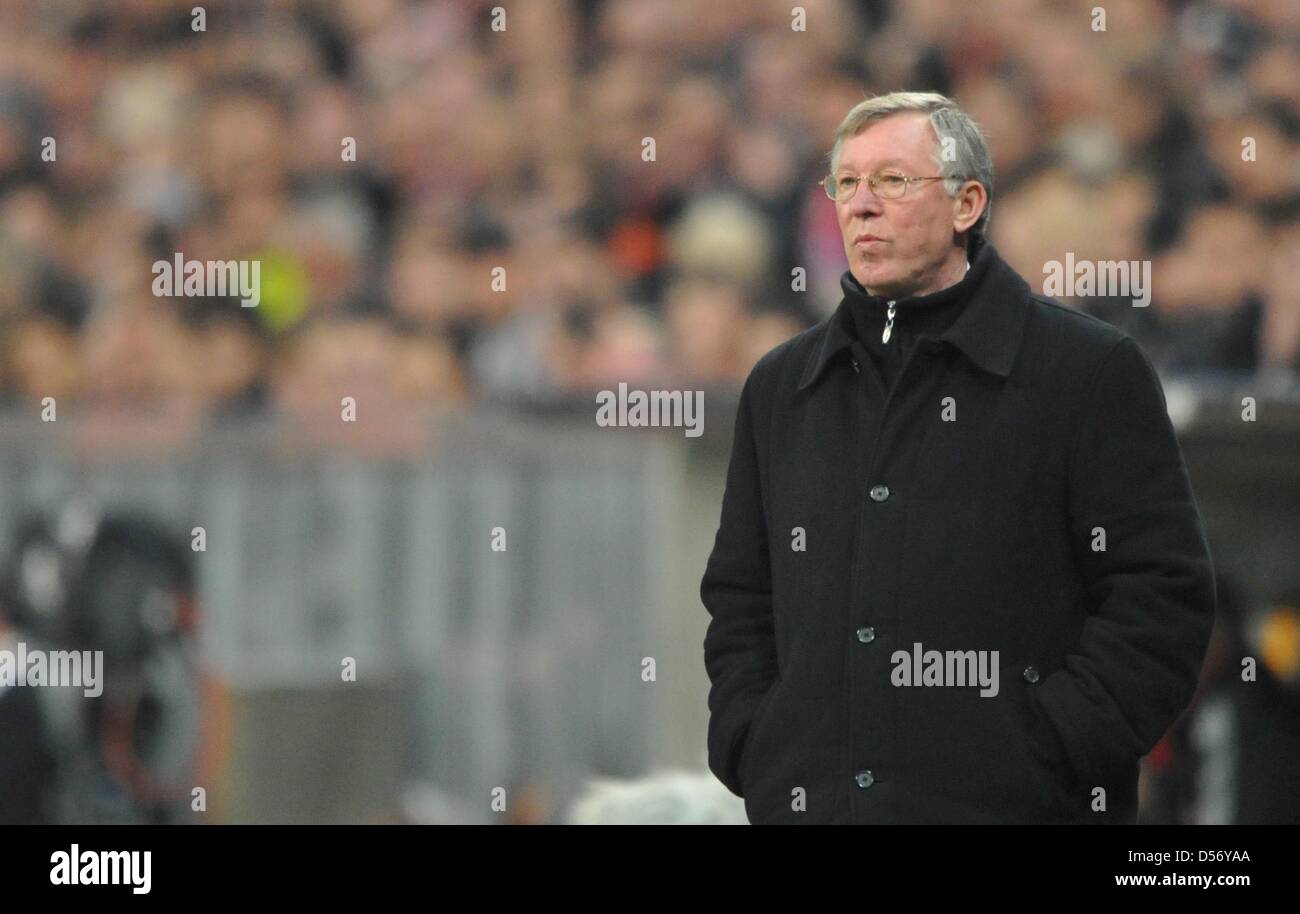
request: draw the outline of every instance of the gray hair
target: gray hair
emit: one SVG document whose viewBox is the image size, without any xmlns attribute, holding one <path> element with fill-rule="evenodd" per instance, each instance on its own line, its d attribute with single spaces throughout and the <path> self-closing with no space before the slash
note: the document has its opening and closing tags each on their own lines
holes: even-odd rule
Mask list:
<svg viewBox="0 0 1300 914">
<path fill-rule="evenodd" d="M 975 180 L 983 186 L 988 198 L 984 211 L 970 230 L 972 234 L 983 234 L 989 219 L 993 189 L 993 170 L 991 157 L 984 134 L 974 120 L 951 99 L 939 93 L 927 92 L 895 92 L 866 99 L 853 107 L 837 129 L 833 147 L 828 157 L 832 174 L 836 172 L 843 143 L 858 134 L 871 123 L 896 114 L 911 112 L 927 112 L 936 134 L 934 158 L 939 174 L 943 176 L 946 192 L 952 197 L 966 180 Z M 951 140 L 952 155 L 949 161 L 942 156 L 943 139 Z"/>
</svg>

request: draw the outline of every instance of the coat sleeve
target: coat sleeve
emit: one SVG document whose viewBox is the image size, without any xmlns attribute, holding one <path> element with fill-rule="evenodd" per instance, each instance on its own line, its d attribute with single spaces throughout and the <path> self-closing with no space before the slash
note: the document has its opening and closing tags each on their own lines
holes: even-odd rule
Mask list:
<svg viewBox="0 0 1300 914">
<path fill-rule="evenodd" d="M 1076 554 L 1093 607 L 1064 666 L 1048 676 L 1034 693 L 1061 740 L 1076 775 L 1087 789 L 1130 777 L 1137 762 L 1149 751 L 1190 702 L 1209 641 L 1216 605 L 1213 565 L 1184 461 L 1168 413 L 1163 389 L 1149 360 L 1131 337 L 1124 337 L 1111 348 L 1084 389 L 1067 475 L 1069 520 Z M 1094 529 L 1104 530 L 1104 551 Z"/>
<path fill-rule="evenodd" d="M 700 587 L 701 599 L 711 618 L 704 641 L 704 662 L 711 684 L 709 692 L 708 761 L 710 769 L 726 787 L 738 796 L 743 795 L 738 768 L 744 741 L 756 708 L 777 677 L 768 541 L 758 462 L 758 450 L 752 413 L 754 377 L 752 372 L 741 393 L 719 525 Z"/>
</svg>

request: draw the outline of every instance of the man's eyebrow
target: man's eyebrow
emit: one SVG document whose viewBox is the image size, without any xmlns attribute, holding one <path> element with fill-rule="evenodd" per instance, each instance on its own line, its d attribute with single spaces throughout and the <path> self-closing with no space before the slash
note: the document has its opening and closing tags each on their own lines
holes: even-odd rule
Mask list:
<svg viewBox="0 0 1300 914">
<path fill-rule="evenodd" d="M 901 167 L 905 164 L 901 159 L 891 158 L 881 162 L 877 167 L 876 171 L 889 167 L 897 166 Z M 842 163 L 838 170 L 839 172 L 852 171 L 855 173 L 864 173 L 859 171 L 854 171 L 849 165 Z"/>
</svg>

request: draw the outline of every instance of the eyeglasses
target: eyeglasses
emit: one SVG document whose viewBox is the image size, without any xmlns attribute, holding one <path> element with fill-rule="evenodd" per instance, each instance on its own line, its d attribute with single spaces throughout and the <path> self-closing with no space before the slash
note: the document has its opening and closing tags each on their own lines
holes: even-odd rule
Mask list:
<svg viewBox="0 0 1300 914">
<path fill-rule="evenodd" d="M 822 184 L 827 196 L 839 203 L 847 203 L 854 197 L 862 180 L 866 180 L 872 192 L 882 199 L 899 199 L 905 195 L 909 186 L 915 182 L 943 179 L 944 176 L 910 177 L 898 174 L 885 173 L 866 176 L 845 175 L 841 176 L 829 175 L 824 178 Z"/>
</svg>

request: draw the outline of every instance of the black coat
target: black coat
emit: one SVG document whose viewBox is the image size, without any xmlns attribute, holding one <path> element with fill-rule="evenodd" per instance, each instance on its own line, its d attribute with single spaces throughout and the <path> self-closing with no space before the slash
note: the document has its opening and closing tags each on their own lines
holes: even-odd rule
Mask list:
<svg viewBox="0 0 1300 914">
<path fill-rule="evenodd" d="M 1134 822 L 1139 763 L 1192 698 L 1216 607 L 1212 559 L 1158 378 L 1136 341 L 1111 325 L 1034 293 L 987 241 L 971 249 L 981 268 L 954 323 L 936 339 L 923 335 L 888 393 L 851 331 L 846 309 L 775 348 L 756 363 L 741 392 L 720 523 L 699 591 L 710 618 L 704 645 L 709 690 L 708 766 L 745 804 L 751 823 Z M 982 655 L 991 685 L 995 650 L 998 689 L 956 684 Z M 927 651 L 960 652 L 961 663 L 936 667 Z M 919 651 L 922 685 L 903 684 Z"/>
</svg>

